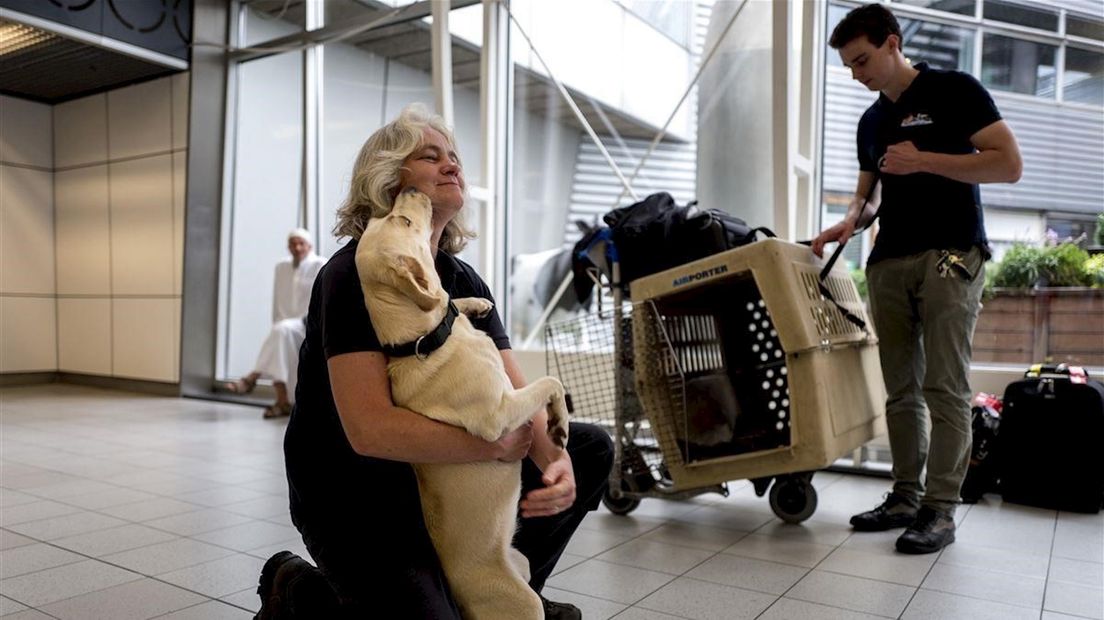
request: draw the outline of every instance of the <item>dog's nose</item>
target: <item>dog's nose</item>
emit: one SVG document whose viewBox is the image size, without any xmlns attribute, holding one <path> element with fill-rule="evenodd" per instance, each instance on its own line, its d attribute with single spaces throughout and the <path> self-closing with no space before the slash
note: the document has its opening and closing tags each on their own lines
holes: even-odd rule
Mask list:
<svg viewBox="0 0 1104 620">
<path fill-rule="evenodd" d="M 418 192 L 418 188 L 412 186 L 405 189 L 404 189 L 402 193 L 405 194 L 413 194 Z"/>
</svg>

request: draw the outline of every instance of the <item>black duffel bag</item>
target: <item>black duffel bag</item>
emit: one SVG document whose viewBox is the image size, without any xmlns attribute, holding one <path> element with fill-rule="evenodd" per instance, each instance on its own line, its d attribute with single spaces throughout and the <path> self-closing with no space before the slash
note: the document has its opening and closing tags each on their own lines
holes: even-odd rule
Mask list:
<svg viewBox="0 0 1104 620">
<path fill-rule="evenodd" d="M 609 227 L 619 256 L 622 286 L 627 291 L 632 280 L 753 242 L 760 232 L 769 237 L 775 237 L 775 233 L 764 227 L 753 228 L 741 219 L 718 209 L 700 210 L 694 201 L 681 208 L 667 192 L 660 192 L 632 205 L 612 210 L 603 217 Z"/>
</svg>

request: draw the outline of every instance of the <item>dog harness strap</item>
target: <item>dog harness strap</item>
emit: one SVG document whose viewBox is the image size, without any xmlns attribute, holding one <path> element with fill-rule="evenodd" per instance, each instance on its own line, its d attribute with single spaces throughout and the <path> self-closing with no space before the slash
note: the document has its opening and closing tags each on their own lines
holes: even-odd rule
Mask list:
<svg viewBox="0 0 1104 620">
<path fill-rule="evenodd" d="M 418 338 L 414 341 L 398 345 L 382 345 L 382 351 L 391 358 L 400 357 L 416 356 L 420 359 L 424 359 L 431 353 L 442 346 L 451 334 L 451 328 L 458 314 L 458 310 L 450 299 L 448 309 L 441 323 L 432 331 Z"/>
</svg>

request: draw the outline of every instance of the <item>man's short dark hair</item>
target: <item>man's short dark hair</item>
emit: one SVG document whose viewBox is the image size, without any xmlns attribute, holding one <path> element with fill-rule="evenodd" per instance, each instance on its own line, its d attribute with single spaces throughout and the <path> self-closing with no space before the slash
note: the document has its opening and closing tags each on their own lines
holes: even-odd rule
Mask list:
<svg viewBox="0 0 1104 620">
<path fill-rule="evenodd" d="M 872 45 L 879 47 L 884 44 L 889 35 L 896 35 L 901 39 L 901 30 L 898 22 L 893 13 L 880 4 L 875 3 L 861 6 L 850 11 L 840 23 L 834 29 L 829 40 L 829 45 L 834 49 L 839 49 L 859 37 L 866 36 Z"/>
</svg>

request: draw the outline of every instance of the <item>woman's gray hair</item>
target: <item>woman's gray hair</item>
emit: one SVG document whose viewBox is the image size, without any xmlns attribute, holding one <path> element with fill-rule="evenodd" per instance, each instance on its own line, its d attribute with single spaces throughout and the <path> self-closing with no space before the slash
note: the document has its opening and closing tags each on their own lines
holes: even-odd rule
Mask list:
<svg viewBox="0 0 1104 620">
<path fill-rule="evenodd" d="M 396 119 L 380 128 L 369 137 L 360 150 L 355 162 L 348 195 L 337 212 L 337 221 L 333 231 L 336 236 L 360 237 L 371 218 L 384 216 L 390 212 L 399 189 L 402 164 L 422 143 L 424 130 L 429 127 L 441 133 L 456 151 L 454 135 L 440 116 L 430 113 L 423 104 L 415 103 L 405 107 Z M 475 234 L 463 224 L 460 214 L 446 225 L 439 242 L 439 248 L 451 254 L 457 254 Z"/>
</svg>

